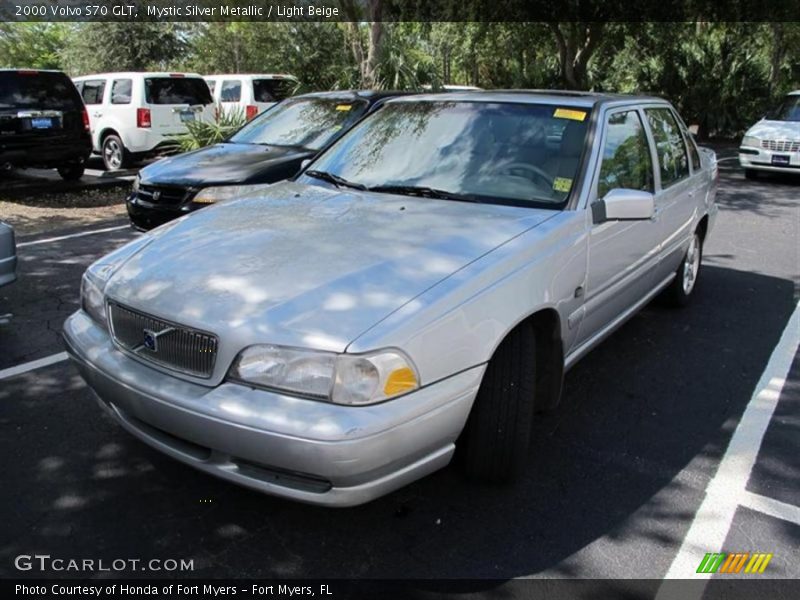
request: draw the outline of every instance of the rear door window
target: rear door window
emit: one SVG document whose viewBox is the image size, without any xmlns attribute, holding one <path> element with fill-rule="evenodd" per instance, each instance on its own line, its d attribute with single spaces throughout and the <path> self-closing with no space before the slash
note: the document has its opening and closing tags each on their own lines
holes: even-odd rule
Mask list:
<svg viewBox="0 0 800 600">
<path fill-rule="evenodd" d="M 132 79 L 118 79 L 113 81 L 111 92 L 111 104 L 130 104 L 132 99 Z"/>
<path fill-rule="evenodd" d="M 145 79 L 145 99 L 148 104 L 161 105 L 177 104 L 202 105 L 213 103 L 209 87 L 203 79 L 195 77 L 188 78 L 182 77 L 152 77 Z"/>
<path fill-rule="evenodd" d="M 655 141 L 659 164 L 662 188 L 666 188 L 689 176 L 689 159 L 680 128 L 674 116 L 668 108 L 651 108 L 646 110 L 647 119 Z"/>
<path fill-rule="evenodd" d="M 65 74 L 58 72 L 32 71 L 0 71 L 0 109 L 31 109 L 67 111 L 72 110 L 80 110 L 84 107 L 80 96 L 74 84 Z"/>
<path fill-rule="evenodd" d="M 254 101 L 263 103 L 278 102 L 292 95 L 298 85 L 296 81 L 289 79 L 254 79 L 253 83 Z"/>
<path fill-rule="evenodd" d="M 81 93 L 83 100 L 86 105 L 93 105 L 102 104 L 106 84 L 106 80 L 89 80 L 81 82 Z"/>
<path fill-rule="evenodd" d="M 222 82 L 220 97 L 222 102 L 239 102 L 241 99 L 241 91 L 242 85 L 240 80 L 226 80 Z"/>
</svg>

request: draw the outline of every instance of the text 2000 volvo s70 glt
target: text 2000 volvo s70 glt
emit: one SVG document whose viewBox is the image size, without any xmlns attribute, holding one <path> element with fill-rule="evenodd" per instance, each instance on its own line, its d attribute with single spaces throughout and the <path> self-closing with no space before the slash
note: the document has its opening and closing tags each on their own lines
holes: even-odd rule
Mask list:
<svg viewBox="0 0 800 600">
<path fill-rule="evenodd" d="M 661 291 L 677 304 L 686 304 L 698 281 L 702 247 L 715 219 L 716 161 L 712 152 L 699 149 L 670 104 L 657 98 L 525 92 L 476 92 L 395 99 L 352 129 L 296 178 L 167 224 L 95 262 L 82 280 L 82 307 L 64 325 L 68 351 L 101 403 L 125 429 L 161 451 L 208 473 L 272 494 L 312 503 L 344 506 L 366 502 L 445 466 L 458 449 L 469 476 L 491 481 L 510 480 L 524 467 L 534 411 L 557 404 L 564 370 Z"/>
</svg>

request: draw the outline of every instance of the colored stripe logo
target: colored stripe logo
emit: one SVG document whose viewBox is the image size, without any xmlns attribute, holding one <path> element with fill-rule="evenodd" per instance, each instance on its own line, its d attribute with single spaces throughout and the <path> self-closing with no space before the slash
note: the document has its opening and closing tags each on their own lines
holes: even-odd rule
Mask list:
<svg viewBox="0 0 800 600">
<path fill-rule="evenodd" d="M 737 574 L 741 572 L 752 574 L 760 574 L 764 572 L 773 555 L 772 553 L 707 553 L 701 561 L 696 571 L 697 573 L 716 574 L 714 573 L 727 574 Z"/>
</svg>

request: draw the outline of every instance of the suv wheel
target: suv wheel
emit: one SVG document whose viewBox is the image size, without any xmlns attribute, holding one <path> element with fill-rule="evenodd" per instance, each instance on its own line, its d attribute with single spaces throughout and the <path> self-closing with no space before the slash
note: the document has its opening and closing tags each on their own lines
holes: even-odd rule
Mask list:
<svg viewBox="0 0 800 600">
<path fill-rule="evenodd" d="M 129 154 L 120 137 L 114 134 L 110 134 L 104 138 L 102 146 L 102 157 L 106 169 L 111 171 L 125 168 L 129 162 Z"/>
<path fill-rule="evenodd" d="M 532 322 L 523 323 L 502 342 L 489 363 L 460 441 L 463 445 L 461 457 L 463 467 L 467 475 L 476 479 L 493 483 L 513 481 L 527 463 L 534 410 L 535 378 L 535 334 Z"/>
<path fill-rule="evenodd" d="M 85 169 L 84 163 L 74 163 L 72 164 L 64 165 L 57 168 L 59 174 L 65 181 L 75 181 L 79 179 L 83 176 Z"/>
</svg>

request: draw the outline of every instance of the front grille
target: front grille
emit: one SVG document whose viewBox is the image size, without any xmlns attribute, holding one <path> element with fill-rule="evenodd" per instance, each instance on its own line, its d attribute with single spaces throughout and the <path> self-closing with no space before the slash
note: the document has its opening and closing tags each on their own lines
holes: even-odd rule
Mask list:
<svg viewBox="0 0 800 600">
<path fill-rule="evenodd" d="M 153 204 L 174 205 L 180 205 L 189 199 L 194 193 L 190 190 L 185 188 L 174 186 L 157 186 L 140 184 L 138 192 L 139 199 Z"/>
<path fill-rule="evenodd" d="M 115 303 L 109 303 L 108 307 L 112 334 L 116 342 L 123 348 L 144 360 L 184 373 L 199 377 L 207 378 L 211 376 L 217 353 L 218 341 L 215 336 L 147 315 L 127 308 Z"/>
<path fill-rule="evenodd" d="M 761 140 L 762 149 L 763 148 L 773 151 L 782 152 L 800 152 L 800 141 L 778 140 Z"/>
</svg>

